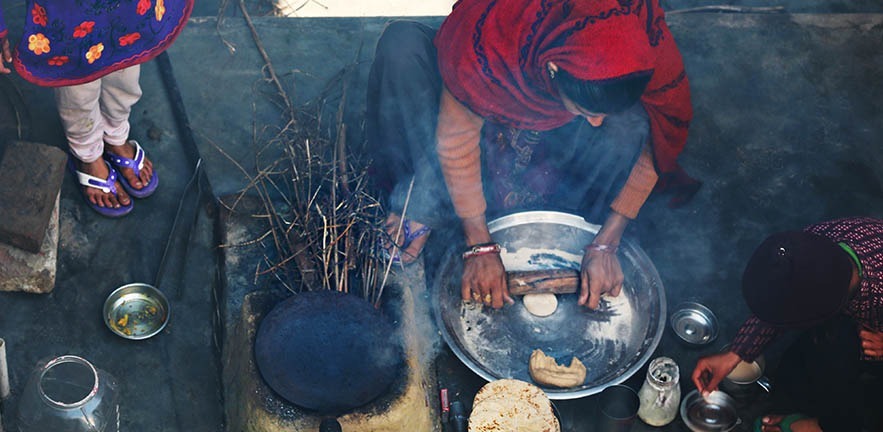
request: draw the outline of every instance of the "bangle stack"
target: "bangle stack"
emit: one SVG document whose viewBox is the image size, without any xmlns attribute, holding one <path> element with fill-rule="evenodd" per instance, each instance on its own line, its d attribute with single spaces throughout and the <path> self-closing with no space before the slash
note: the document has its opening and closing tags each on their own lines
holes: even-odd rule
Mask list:
<svg viewBox="0 0 883 432">
<path fill-rule="evenodd" d="M 462 255 L 462 259 L 464 260 L 478 256 L 490 254 L 500 254 L 501 248 L 499 244 L 494 242 L 490 242 L 486 243 L 482 243 L 474 245 L 469 247 L 464 251 Z"/>
<path fill-rule="evenodd" d="M 618 248 L 618 245 L 599 244 L 593 243 L 588 245 L 584 248 L 587 253 L 591 251 L 596 251 L 604 253 L 608 253 L 615 254 Z"/>
</svg>

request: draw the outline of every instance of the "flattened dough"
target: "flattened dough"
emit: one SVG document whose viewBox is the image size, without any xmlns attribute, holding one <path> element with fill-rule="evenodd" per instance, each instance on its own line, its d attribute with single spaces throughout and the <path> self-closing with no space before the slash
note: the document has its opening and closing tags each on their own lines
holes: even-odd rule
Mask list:
<svg viewBox="0 0 883 432">
<path fill-rule="evenodd" d="M 553 293 L 539 293 L 535 294 L 527 294 L 523 296 L 523 303 L 528 312 L 535 316 L 544 317 L 553 314 L 557 308 L 558 303 L 556 295 Z"/>
<path fill-rule="evenodd" d="M 585 380 L 587 372 L 586 368 L 579 359 L 573 357 L 569 366 L 558 365 L 555 359 L 547 355 L 541 349 L 535 349 L 532 354 L 529 361 L 529 372 L 534 381 L 542 385 L 563 388 L 575 387 L 583 384 Z"/>
</svg>

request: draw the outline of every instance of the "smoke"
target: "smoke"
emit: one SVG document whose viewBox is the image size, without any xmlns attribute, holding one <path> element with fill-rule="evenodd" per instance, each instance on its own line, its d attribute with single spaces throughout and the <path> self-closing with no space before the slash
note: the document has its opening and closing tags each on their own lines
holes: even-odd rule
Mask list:
<svg viewBox="0 0 883 432">
<path fill-rule="evenodd" d="M 400 326 L 404 346 L 410 355 L 415 355 L 418 363 L 421 367 L 428 368 L 443 347 L 443 343 L 432 317 L 431 298 L 425 275 L 426 268 L 423 260 L 418 260 L 413 263 L 403 267 L 398 267 L 391 278 L 390 285 L 395 288 L 395 294 L 400 298 L 401 316 L 402 322 Z"/>
</svg>

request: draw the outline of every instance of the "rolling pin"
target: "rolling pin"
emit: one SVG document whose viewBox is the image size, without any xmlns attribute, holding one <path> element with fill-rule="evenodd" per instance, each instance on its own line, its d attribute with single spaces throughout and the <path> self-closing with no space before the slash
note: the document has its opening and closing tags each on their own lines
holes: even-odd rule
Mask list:
<svg viewBox="0 0 883 432">
<path fill-rule="evenodd" d="M 564 269 L 554 269 L 550 270 L 514 271 L 507 272 L 507 281 L 510 295 L 521 295 L 539 293 L 546 293 L 565 294 L 576 293 L 579 289 L 580 275 L 578 270 Z"/>
</svg>

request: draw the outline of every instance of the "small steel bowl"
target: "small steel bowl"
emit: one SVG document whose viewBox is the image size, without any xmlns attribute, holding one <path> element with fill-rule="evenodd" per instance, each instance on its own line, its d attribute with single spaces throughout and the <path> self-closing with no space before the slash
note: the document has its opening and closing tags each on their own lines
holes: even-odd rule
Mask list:
<svg viewBox="0 0 883 432">
<path fill-rule="evenodd" d="M 719 391 L 712 391 L 708 397 L 703 397 L 697 390 L 693 390 L 684 397 L 680 406 L 680 414 L 685 424 L 693 432 L 727 432 L 732 430 L 742 423 L 737 411 L 735 401 L 726 393 Z"/>
<path fill-rule="evenodd" d="M 670 324 L 675 333 L 679 338 L 688 343 L 694 345 L 705 345 L 715 340 L 718 333 L 718 322 L 716 317 L 712 311 L 703 305 L 695 302 L 688 302 L 680 304 L 670 318 Z"/>
<path fill-rule="evenodd" d="M 168 300 L 161 291 L 151 285 L 143 283 L 131 283 L 118 288 L 109 295 L 104 304 L 103 315 L 105 323 L 110 330 L 121 337 L 132 340 L 142 340 L 152 337 L 164 329 L 169 319 L 170 311 Z"/>
</svg>

